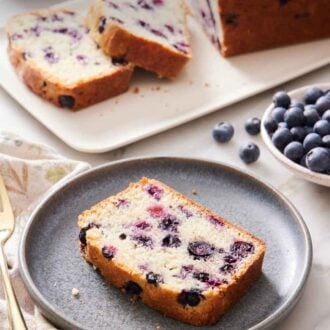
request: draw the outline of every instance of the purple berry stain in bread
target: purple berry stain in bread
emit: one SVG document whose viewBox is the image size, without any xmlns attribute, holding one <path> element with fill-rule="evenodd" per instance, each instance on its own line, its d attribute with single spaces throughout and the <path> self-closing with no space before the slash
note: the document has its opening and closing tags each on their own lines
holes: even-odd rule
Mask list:
<svg viewBox="0 0 330 330">
<path fill-rule="evenodd" d="M 165 211 L 162 206 L 159 205 L 155 205 L 153 206 L 149 208 L 148 207 L 148 211 L 151 217 L 156 218 L 162 217 L 165 213 Z"/>
<path fill-rule="evenodd" d="M 138 221 L 133 225 L 138 229 L 144 230 L 148 229 L 151 229 L 152 227 L 152 225 L 144 220 L 140 220 Z"/>
<path fill-rule="evenodd" d="M 102 255 L 106 258 L 110 260 L 114 257 L 117 251 L 117 249 L 113 246 L 109 245 L 102 247 Z"/>
<path fill-rule="evenodd" d="M 195 259 L 204 258 L 206 259 L 207 258 L 213 255 L 215 250 L 214 246 L 210 245 L 209 243 L 202 241 L 197 241 L 189 243 L 188 247 L 188 251 L 190 255 L 193 255 Z"/>
<path fill-rule="evenodd" d="M 164 230 L 173 232 L 177 232 L 177 227 L 180 223 L 179 219 L 175 216 L 170 214 L 166 214 L 161 220 L 161 221 L 158 227 Z"/>
<path fill-rule="evenodd" d="M 184 215 L 188 218 L 194 215 L 193 214 L 193 213 L 189 210 L 181 205 L 179 205 L 178 208 L 183 214 L 186 214 Z"/>
<path fill-rule="evenodd" d="M 224 260 L 225 262 L 230 264 L 238 262 L 237 261 L 237 259 L 230 255 L 228 255 L 224 257 Z"/>
<path fill-rule="evenodd" d="M 211 223 L 217 226 L 222 226 L 224 225 L 223 221 L 219 218 L 212 215 L 213 216 L 209 216 L 208 219 Z"/>
<path fill-rule="evenodd" d="M 163 279 L 162 276 L 153 272 L 148 272 L 150 273 L 146 274 L 146 279 L 149 284 L 152 284 L 157 287 L 159 283 L 163 283 Z"/>
<path fill-rule="evenodd" d="M 223 265 L 220 269 L 220 273 L 221 272 L 224 274 L 232 273 L 235 267 L 233 265 L 229 264 L 227 264 Z"/>
<path fill-rule="evenodd" d="M 236 241 L 231 247 L 230 249 L 233 254 L 243 258 L 247 257 L 248 254 L 250 254 L 254 253 L 254 248 L 253 244 L 246 242 L 240 241 Z"/>
<path fill-rule="evenodd" d="M 191 290 L 182 290 L 180 294 L 178 295 L 177 299 L 178 303 L 184 306 L 190 305 L 188 306 L 194 307 L 198 305 L 203 297 L 198 289 L 193 289 Z"/>
<path fill-rule="evenodd" d="M 172 235 L 170 234 L 163 238 L 162 242 L 162 246 L 167 247 L 177 247 L 181 246 L 181 241 L 177 235 Z"/>
<path fill-rule="evenodd" d="M 204 272 L 194 272 L 193 274 L 193 278 L 198 280 L 202 282 L 208 282 L 210 277 L 210 275 L 208 273 Z"/>
<path fill-rule="evenodd" d="M 137 235 L 132 237 L 132 239 L 139 245 L 146 247 L 152 248 L 153 246 L 153 241 L 151 237 L 144 235 Z"/>
<path fill-rule="evenodd" d="M 151 196 L 158 201 L 160 200 L 163 194 L 163 189 L 153 184 L 149 184 L 144 188 L 147 193 Z"/>
<path fill-rule="evenodd" d="M 128 200 L 119 198 L 115 203 L 115 206 L 118 208 L 124 207 L 128 207 L 130 203 L 129 202 Z"/>
<path fill-rule="evenodd" d="M 60 95 L 59 98 L 59 103 L 61 107 L 65 108 L 69 108 L 69 109 L 73 108 L 75 104 L 75 100 L 73 96 L 67 95 Z"/>
</svg>

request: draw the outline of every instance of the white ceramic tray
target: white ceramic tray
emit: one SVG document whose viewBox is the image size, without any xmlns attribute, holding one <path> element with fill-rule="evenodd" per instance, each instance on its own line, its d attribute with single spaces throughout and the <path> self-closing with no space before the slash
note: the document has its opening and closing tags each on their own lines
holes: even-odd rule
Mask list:
<svg viewBox="0 0 330 330">
<path fill-rule="evenodd" d="M 8 60 L 6 51 L 7 45 L 7 39 L 3 29 L 0 30 L 0 83 L 4 89 L 38 120 L 62 140 L 76 150 L 93 153 L 99 153 L 114 149 L 189 121 L 265 90 L 329 63 L 330 59 L 330 39 L 259 52 L 227 59 L 222 58 L 208 41 L 193 19 L 189 19 L 189 26 L 192 34 L 193 58 L 176 80 L 172 82 L 161 80 L 151 74 L 140 71 L 135 73 L 130 90 L 124 94 L 75 113 L 68 110 L 58 108 L 43 100 L 29 91 L 16 75 Z M 81 11 L 85 11 L 89 2 L 85 0 L 75 0 L 60 5 Z M 133 93 L 137 86 L 139 93 Z"/>
</svg>

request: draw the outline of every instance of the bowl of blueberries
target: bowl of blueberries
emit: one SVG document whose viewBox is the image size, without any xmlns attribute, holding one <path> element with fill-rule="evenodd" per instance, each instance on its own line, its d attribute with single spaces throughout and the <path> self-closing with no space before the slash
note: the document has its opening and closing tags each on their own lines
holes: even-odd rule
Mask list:
<svg viewBox="0 0 330 330">
<path fill-rule="evenodd" d="M 262 137 L 265 143 L 274 156 L 284 165 L 292 171 L 298 176 L 309 181 L 325 186 L 330 187 L 330 83 L 316 86 L 307 86 L 293 91 L 289 93 L 283 91 L 279 91 L 274 94 L 272 103 L 267 109 L 262 119 L 261 128 Z"/>
</svg>

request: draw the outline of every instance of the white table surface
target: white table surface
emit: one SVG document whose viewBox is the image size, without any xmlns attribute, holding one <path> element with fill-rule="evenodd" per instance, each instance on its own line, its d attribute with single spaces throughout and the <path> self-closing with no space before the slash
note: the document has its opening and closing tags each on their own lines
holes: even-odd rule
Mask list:
<svg viewBox="0 0 330 330">
<path fill-rule="evenodd" d="M 12 131 L 32 140 L 45 143 L 54 147 L 62 154 L 68 157 L 88 162 L 95 165 L 127 157 L 168 155 L 175 156 L 200 157 L 218 161 L 224 161 L 255 173 L 279 189 L 284 195 L 288 197 L 301 213 L 310 230 L 313 242 L 314 254 L 312 270 L 302 298 L 288 318 L 282 324 L 278 329 L 285 330 L 330 330 L 330 189 L 309 183 L 295 177 L 280 164 L 266 149 L 260 137 L 249 137 L 244 130 L 244 121 L 251 116 L 261 116 L 269 103 L 275 89 L 266 92 L 174 129 L 112 152 L 97 155 L 80 153 L 68 147 L 28 114 L 23 108 L 0 88 L 0 130 Z M 0 26 L 11 15 L 28 9 L 54 4 L 60 1 L 50 0 L 46 1 L 38 0 L 29 1 L 23 0 L 0 0 Z M 324 82 L 330 82 L 330 63 L 329 65 L 279 87 L 288 90 L 294 89 L 305 85 Z M 230 121 L 235 127 L 235 136 L 229 144 L 219 145 L 212 140 L 211 133 L 212 127 L 219 121 Z M 257 163 L 247 166 L 238 159 L 238 151 L 239 145 L 249 140 L 254 141 L 258 144 L 261 150 L 261 157 Z"/>
</svg>

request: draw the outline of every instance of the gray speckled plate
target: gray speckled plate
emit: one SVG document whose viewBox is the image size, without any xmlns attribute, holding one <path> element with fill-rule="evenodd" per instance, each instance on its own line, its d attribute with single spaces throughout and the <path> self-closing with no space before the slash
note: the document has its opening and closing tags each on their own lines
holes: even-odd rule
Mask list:
<svg viewBox="0 0 330 330">
<path fill-rule="evenodd" d="M 77 241 L 78 229 L 76 222 L 78 214 L 82 211 L 108 196 L 119 192 L 131 182 L 146 176 L 159 179 L 195 200 L 245 228 L 266 242 L 267 248 L 262 277 L 239 303 L 215 325 L 204 329 L 262 329 L 272 327 L 288 314 L 300 297 L 310 269 L 312 254 L 310 235 L 301 217 L 289 202 L 270 186 L 251 176 L 227 165 L 198 160 L 173 158 L 148 158 L 128 160 L 112 163 L 92 170 L 71 180 L 46 199 L 33 214 L 22 238 L 20 249 L 20 269 L 25 283 L 35 302 L 40 308 L 45 316 L 61 328 L 77 329 L 115 329 L 154 330 L 157 324 L 167 330 L 173 329 L 190 330 L 196 328 L 165 317 L 140 303 L 131 304 L 128 298 L 118 290 L 105 283 L 102 277 L 81 257 Z M 71 297 L 72 287 L 78 288 L 80 292 L 79 299 Z M 192 189 L 197 189 L 198 195 L 192 195 Z"/>
</svg>

